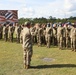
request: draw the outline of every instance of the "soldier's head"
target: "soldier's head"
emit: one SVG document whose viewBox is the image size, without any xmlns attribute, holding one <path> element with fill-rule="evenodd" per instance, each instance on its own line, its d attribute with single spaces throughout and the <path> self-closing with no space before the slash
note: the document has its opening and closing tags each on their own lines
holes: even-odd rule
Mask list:
<svg viewBox="0 0 76 75">
<path fill-rule="evenodd" d="M 41 27 L 41 25 L 42 24 L 38 23 L 38 26 Z"/>
<path fill-rule="evenodd" d="M 62 27 L 62 25 L 60 24 L 57 26 Z"/>
<path fill-rule="evenodd" d="M 50 23 L 47 23 L 47 27 L 50 27 Z"/>
<path fill-rule="evenodd" d="M 11 24 L 10 22 L 9 26 L 13 26 L 12 22 Z"/>
<path fill-rule="evenodd" d="M 30 21 L 29 23 L 28 21 L 24 23 L 24 27 L 26 27 L 30 28 Z"/>
<path fill-rule="evenodd" d="M 57 27 L 57 26 L 56 22 L 54 25 L 53 23 L 53 27 Z"/>
<path fill-rule="evenodd" d="M 64 27 L 68 27 L 68 25 L 70 24 L 66 23 L 65 22 Z"/>
<path fill-rule="evenodd" d="M 75 27 L 75 23 L 72 23 L 72 26 Z"/>
<path fill-rule="evenodd" d="M 33 27 L 35 25 L 32 23 L 30 23 L 30 26 Z"/>
</svg>

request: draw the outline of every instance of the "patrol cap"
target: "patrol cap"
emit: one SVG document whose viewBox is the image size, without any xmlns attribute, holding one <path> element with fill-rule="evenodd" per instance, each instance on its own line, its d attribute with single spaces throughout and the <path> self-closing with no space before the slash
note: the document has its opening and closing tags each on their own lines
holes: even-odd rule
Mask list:
<svg viewBox="0 0 76 75">
<path fill-rule="evenodd" d="M 24 26 L 26 26 L 30 25 L 30 21 L 29 23 L 28 21 L 24 23 Z"/>
</svg>

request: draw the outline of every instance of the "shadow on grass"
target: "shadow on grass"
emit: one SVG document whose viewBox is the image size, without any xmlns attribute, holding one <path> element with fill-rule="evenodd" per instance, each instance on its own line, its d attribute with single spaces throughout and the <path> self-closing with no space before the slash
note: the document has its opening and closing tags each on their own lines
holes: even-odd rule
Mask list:
<svg viewBox="0 0 76 75">
<path fill-rule="evenodd" d="M 39 69 L 52 68 L 76 68 L 76 65 L 74 64 L 54 64 L 52 65 L 41 65 L 35 66 L 31 66 L 31 68 L 35 69 Z"/>
</svg>

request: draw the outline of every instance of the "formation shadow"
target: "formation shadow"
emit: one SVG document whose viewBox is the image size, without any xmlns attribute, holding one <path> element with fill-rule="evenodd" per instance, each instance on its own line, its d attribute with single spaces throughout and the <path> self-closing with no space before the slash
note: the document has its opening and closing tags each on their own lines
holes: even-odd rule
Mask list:
<svg viewBox="0 0 76 75">
<path fill-rule="evenodd" d="M 76 68 L 76 65 L 74 64 L 53 64 L 51 65 L 41 65 L 35 66 L 31 66 L 31 68 L 35 69 L 39 69 L 52 68 Z"/>
</svg>

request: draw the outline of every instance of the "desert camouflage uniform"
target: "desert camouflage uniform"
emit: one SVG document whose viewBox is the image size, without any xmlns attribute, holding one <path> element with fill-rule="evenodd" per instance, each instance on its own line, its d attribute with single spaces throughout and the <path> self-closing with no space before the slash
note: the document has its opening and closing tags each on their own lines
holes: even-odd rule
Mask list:
<svg viewBox="0 0 76 75">
<path fill-rule="evenodd" d="M 30 29 L 32 41 L 33 45 L 35 42 L 35 27 L 31 27 Z"/>
<path fill-rule="evenodd" d="M 71 30 L 70 39 L 71 37 L 71 48 L 73 52 L 75 50 L 76 52 L 76 28 L 72 27 Z"/>
<path fill-rule="evenodd" d="M 8 26 L 4 26 L 3 28 L 3 32 L 4 40 L 7 41 L 8 39 Z"/>
<path fill-rule="evenodd" d="M 41 46 L 42 42 L 43 33 L 43 29 L 40 27 L 39 29 L 38 27 L 37 39 L 38 46 Z"/>
<path fill-rule="evenodd" d="M 23 39 L 23 44 L 24 56 L 24 66 L 28 66 L 29 65 L 30 67 L 30 63 L 33 51 L 32 48 L 32 42 L 30 29 L 26 27 L 24 27 L 23 30 L 23 37 L 22 35 Z"/>
<path fill-rule="evenodd" d="M 66 41 L 66 48 L 70 47 L 69 46 L 70 40 L 69 41 L 70 37 L 70 29 L 67 27 L 65 27 L 65 31 Z"/>
<path fill-rule="evenodd" d="M 54 46 L 57 45 L 57 27 L 53 27 L 53 42 Z"/>
<path fill-rule="evenodd" d="M 62 45 L 63 41 L 62 43 L 63 37 L 63 27 L 59 26 L 57 29 L 57 37 L 58 45 L 59 49 L 62 49 Z"/>
<path fill-rule="evenodd" d="M 24 42 L 23 41 L 22 39 L 23 37 L 23 30 L 22 28 L 20 35 L 20 43 Z"/>
<path fill-rule="evenodd" d="M 13 36 L 14 30 L 13 26 L 9 26 L 8 34 L 9 38 L 10 41 L 13 42 Z"/>
<path fill-rule="evenodd" d="M 51 27 L 46 27 L 46 43 L 48 48 L 50 48 L 51 40 L 51 36 L 53 35 L 53 31 Z"/>
<path fill-rule="evenodd" d="M 46 34 L 46 28 L 47 27 L 43 28 L 43 40 L 42 41 L 44 42 L 42 42 L 45 46 L 46 44 L 46 38 L 45 40 Z"/>
<path fill-rule="evenodd" d="M 16 35 L 17 43 L 20 43 L 20 39 L 21 27 L 20 26 L 16 26 L 15 31 Z"/>
</svg>

